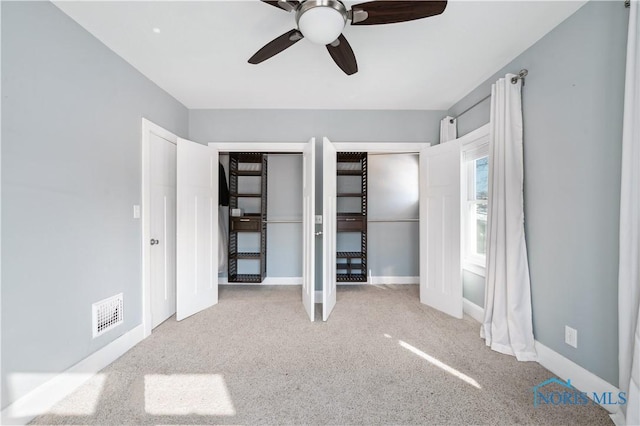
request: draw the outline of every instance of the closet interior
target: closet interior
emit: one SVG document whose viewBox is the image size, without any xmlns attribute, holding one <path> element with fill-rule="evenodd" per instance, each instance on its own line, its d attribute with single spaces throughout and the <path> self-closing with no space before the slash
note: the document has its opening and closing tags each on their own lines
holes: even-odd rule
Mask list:
<svg viewBox="0 0 640 426">
<path fill-rule="evenodd" d="M 221 152 L 220 157 L 221 173 L 220 178 L 224 185 L 228 184 L 228 198 L 221 197 L 220 232 L 225 238 L 220 247 L 220 278 L 222 283 L 273 284 L 298 284 L 302 275 L 302 153 L 276 152 Z"/>
<path fill-rule="evenodd" d="M 401 284 L 418 283 L 420 265 L 419 260 L 419 236 L 420 232 L 419 219 L 419 155 L 411 153 L 369 153 L 367 160 L 367 233 L 368 241 L 367 260 L 371 284 Z"/>
<path fill-rule="evenodd" d="M 336 228 L 337 232 L 336 275 L 336 282 L 367 282 L 367 153 L 359 153 L 339 152 L 337 156 L 337 209 Z"/>
<path fill-rule="evenodd" d="M 336 159 L 336 280 L 337 284 L 380 283 L 415 283 L 419 274 L 418 173 L 419 163 L 417 154 L 383 154 L 360 152 L 338 152 Z M 229 191 L 228 209 L 224 208 L 224 221 L 227 237 L 224 249 L 226 255 L 227 283 L 275 284 L 298 284 L 302 272 L 302 155 L 292 153 L 233 152 L 221 154 L 221 163 L 227 171 Z"/>
</svg>

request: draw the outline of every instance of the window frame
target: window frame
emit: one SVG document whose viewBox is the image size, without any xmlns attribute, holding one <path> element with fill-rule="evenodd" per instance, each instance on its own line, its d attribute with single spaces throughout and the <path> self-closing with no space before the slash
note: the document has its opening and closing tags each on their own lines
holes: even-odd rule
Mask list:
<svg viewBox="0 0 640 426">
<path fill-rule="evenodd" d="M 472 227 L 470 223 L 470 207 L 473 205 L 488 203 L 488 202 L 479 201 L 475 199 L 475 161 L 489 155 L 489 133 L 483 134 L 463 145 L 462 150 L 462 165 L 461 170 L 463 175 L 461 180 L 462 184 L 461 192 L 462 198 L 462 227 L 461 231 L 462 255 L 462 267 L 463 269 L 481 276 L 486 276 L 486 256 L 480 256 L 475 251 L 471 254 L 470 242 Z M 472 235 L 475 239 L 476 234 Z"/>
</svg>

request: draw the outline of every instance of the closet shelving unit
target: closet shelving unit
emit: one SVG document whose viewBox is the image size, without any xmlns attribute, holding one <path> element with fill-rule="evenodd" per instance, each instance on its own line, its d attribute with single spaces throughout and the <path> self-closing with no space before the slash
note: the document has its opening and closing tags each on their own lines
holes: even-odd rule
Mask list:
<svg viewBox="0 0 640 426">
<path fill-rule="evenodd" d="M 367 153 L 356 153 L 342 152 L 337 154 L 337 199 L 359 199 L 359 211 L 337 211 L 337 233 L 359 233 L 360 246 L 359 251 L 342 251 L 338 246 L 337 255 L 336 278 L 337 282 L 367 282 Z M 360 178 L 359 190 L 357 192 L 351 191 L 356 185 L 342 185 L 341 179 L 356 179 Z M 348 203 L 350 207 L 355 203 Z M 340 189 L 346 186 L 344 190 Z"/>
<path fill-rule="evenodd" d="M 240 282 L 261 283 L 266 275 L 266 261 L 267 251 L 266 247 L 267 229 L 267 153 L 231 153 L 229 159 L 229 209 L 235 209 L 246 203 L 238 202 L 243 199 L 259 199 L 259 211 L 246 212 L 241 216 L 229 216 L 228 265 L 228 282 Z M 253 233 L 258 235 L 259 243 L 255 251 L 239 252 L 238 236 L 242 233 Z M 244 192 L 239 181 L 241 177 L 248 177 L 252 179 L 260 179 L 260 192 Z M 258 273 L 240 273 L 238 260 L 249 260 L 258 262 Z"/>
</svg>

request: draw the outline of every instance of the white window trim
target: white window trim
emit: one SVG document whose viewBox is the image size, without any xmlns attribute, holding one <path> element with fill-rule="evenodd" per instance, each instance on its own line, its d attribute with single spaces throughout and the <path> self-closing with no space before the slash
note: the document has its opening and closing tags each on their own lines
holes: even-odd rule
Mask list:
<svg viewBox="0 0 640 426">
<path fill-rule="evenodd" d="M 467 247 L 468 245 L 468 207 L 469 195 L 468 191 L 470 180 L 472 179 L 469 160 L 471 161 L 488 155 L 489 138 L 489 123 L 460 138 L 462 146 L 462 153 L 461 160 L 463 163 L 461 169 L 463 174 L 461 182 L 465 182 L 461 189 L 462 201 L 462 227 L 461 231 L 462 255 L 462 269 L 466 270 L 477 275 L 486 277 L 486 261 L 483 263 L 482 259 L 477 257 L 469 256 Z"/>
</svg>

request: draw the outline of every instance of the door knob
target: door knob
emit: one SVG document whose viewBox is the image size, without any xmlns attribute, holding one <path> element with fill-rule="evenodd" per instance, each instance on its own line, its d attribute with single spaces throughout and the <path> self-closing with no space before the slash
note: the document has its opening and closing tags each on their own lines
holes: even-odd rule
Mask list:
<svg viewBox="0 0 640 426">
<path fill-rule="evenodd" d="M 151 239 L 150 242 L 151 245 L 155 245 L 159 244 L 159 240 L 155 239 Z"/>
</svg>

